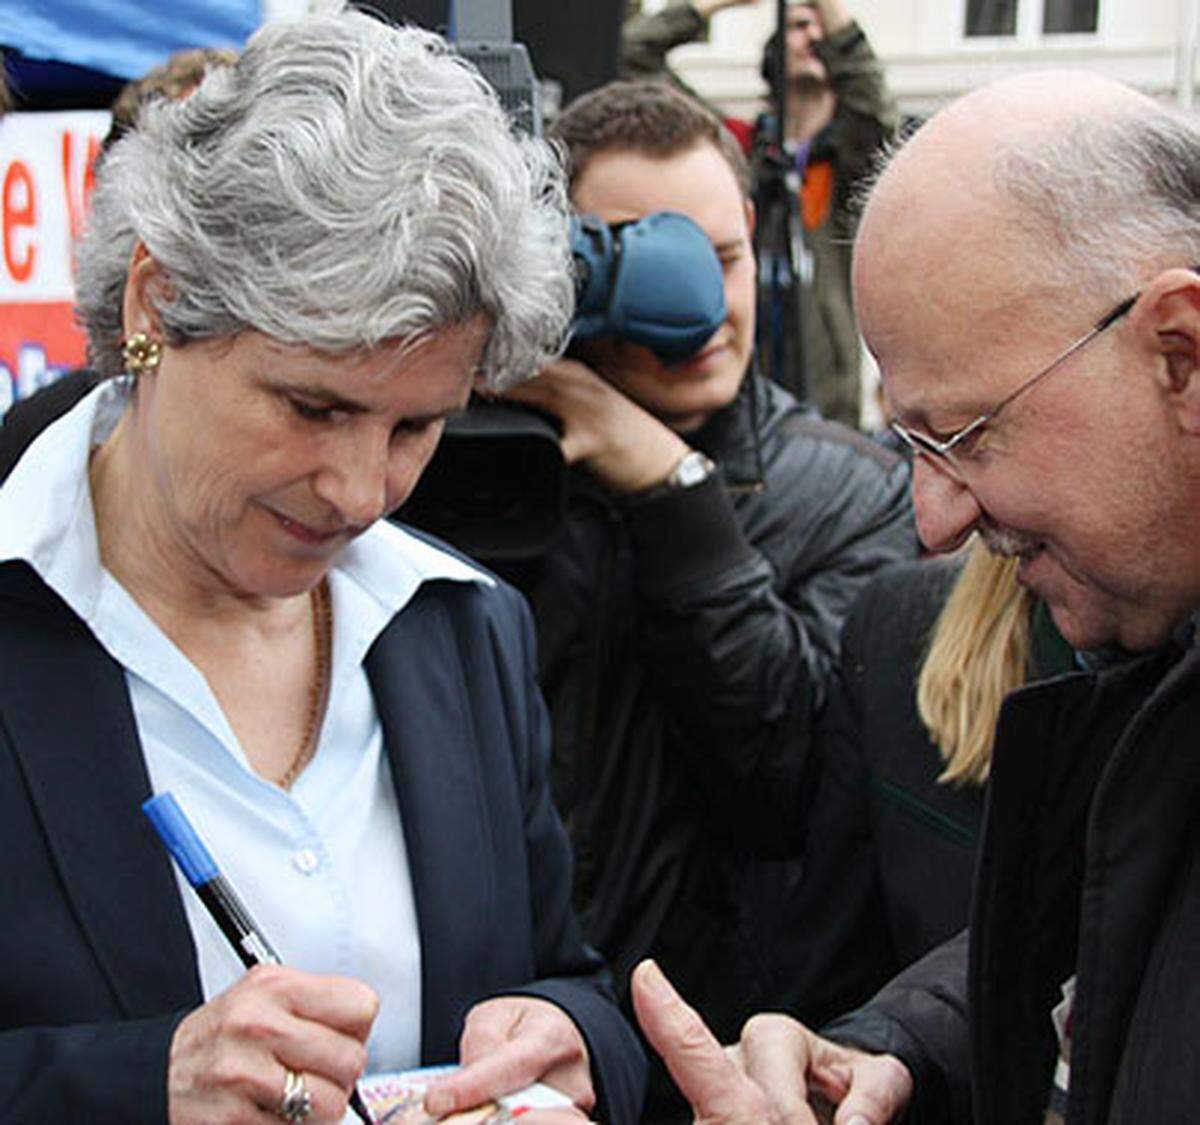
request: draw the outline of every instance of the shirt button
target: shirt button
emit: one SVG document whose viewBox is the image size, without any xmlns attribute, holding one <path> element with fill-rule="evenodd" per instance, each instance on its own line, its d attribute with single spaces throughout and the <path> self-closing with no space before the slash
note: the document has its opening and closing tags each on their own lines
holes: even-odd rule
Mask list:
<svg viewBox="0 0 1200 1125">
<path fill-rule="evenodd" d="M 320 865 L 320 860 L 316 852 L 308 847 L 296 852 L 293 857 L 293 862 L 298 871 L 306 875 L 312 875 Z"/>
</svg>

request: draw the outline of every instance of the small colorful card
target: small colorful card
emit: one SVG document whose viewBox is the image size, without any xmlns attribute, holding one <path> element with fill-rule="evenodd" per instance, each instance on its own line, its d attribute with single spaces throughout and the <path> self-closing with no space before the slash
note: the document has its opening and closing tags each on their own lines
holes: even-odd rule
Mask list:
<svg viewBox="0 0 1200 1125">
<path fill-rule="evenodd" d="M 447 1125 L 498 1125 L 518 1121 L 523 1114 L 535 1109 L 571 1106 L 570 1100 L 560 1092 L 542 1084 L 534 1085 L 485 1105 L 444 1118 L 436 1119 L 425 1113 L 423 1107 L 424 1096 L 432 1081 L 457 1069 L 451 1066 L 425 1068 L 402 1072 L 383 1073 L 364 1077 L 359 1084 L 360 1092 L 377 1125 L 434 1125 L 439 1121 Z M 353 1114 L 344 1118 L 344 1125 L 353 1125 Z"/>
</svg>

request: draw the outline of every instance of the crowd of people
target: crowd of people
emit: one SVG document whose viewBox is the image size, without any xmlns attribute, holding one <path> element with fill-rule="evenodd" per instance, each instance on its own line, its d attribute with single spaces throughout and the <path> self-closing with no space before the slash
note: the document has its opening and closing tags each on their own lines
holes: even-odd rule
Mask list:
<svg viewBox="0 0 1200 1125">
<path fill-rule="evenodd" d="M 790 231 L 771 221 L 777 203 L 767 171 L 774 170 L 784 191 L 796 190 L 794 225 L 806 262 L 791 263 L 801 275 L 798 292 L 761 300 L 764 314 L 760 335 L 778 345 L 780 334 L 798 326 L 802 344 L 796 348 L 766 347 L 770 376 L 827 418 L 858 428 L 862 415 L 861 341 L 854 314 L 850 270 L 858 191 L 883 146 L 896 139 L 901 123 L 899 109 L 868 38 L 844 0 L 787 4 L 784 25 L 763 44 L 760 71 L 773 96 L 770 106 L 753 120 L 725 116 L 722 121 L 754 165 L 760 183 L 755 195 L 760 221 L 770 224 L 771 243 L 763 249 L 779 256 Z M 650 13 L 634 12 L 622 27 L 621 68 L 627 77 L 666 77 L 695 95 L 668 67 L 668 52 L 699 37 L 716 11 L 746 5 L 754 0 L 682 0 Z M 795 320 L 782 316 L 778 304 L 788 298 L 800 304 Z"/>
<path fill-rule="evenodd" d="M 738 0 L 675 4 L 626 22 L 623 77 L 579 97 L 538 137 L 514 133 L 489 84 L 438 37 L 328 2 L 317 13 L 265 25 L 240 52 L 190 52 L 126 90 L 102 153 L 76 280 L 90 364 L 13 408 L 0 424 L 0 661 L 22 674 L 0 678 L 0 872 L 21 905 L 0 940 L 0 1122 L 342 1122 L 365 1075 L 458 1063 L 424 1098 L 435 1120 L 541 1082 L 571 1102 L 521 1119 L 705 1125 L 1186 1121 L 1200 1093 L 1195 1056 L 1200 928 L 1200 766 L 1190 747 L 1200 671 L 1200 125 L 1125 86 L 1084 73 L 1043 72 L 987 84 L 936 114 L 866 183 L 899 119 L 868 40 L 841 0 L 793 3 L 763 66 L 787 99 L 785 146 L 816 271 L 805 322 L 812 379 L 792 386 L 764 361 L 755 241 L 756 158 L 770 124 L 727 121 L 668 72 L 666 52 Z M 554 420 L 565 466 L 565 506 L 550 544 L 530 558 L 478 561 L 405 522 L 404 501 L 472 395 L 501 398 Z M 572 214 L 616 230 L 665 211 L 686 216 L 710 241 L 723 288 L 724 319 L 696 353 L 680 358 L 618 336 L 573 340 Z M 139 806 L 164 791 L 177 796 L 283 958 L 247 971 L 156 839 Z M 892 447 L 857 430 L 859 330 L 881 369 Z"/>
</svg>

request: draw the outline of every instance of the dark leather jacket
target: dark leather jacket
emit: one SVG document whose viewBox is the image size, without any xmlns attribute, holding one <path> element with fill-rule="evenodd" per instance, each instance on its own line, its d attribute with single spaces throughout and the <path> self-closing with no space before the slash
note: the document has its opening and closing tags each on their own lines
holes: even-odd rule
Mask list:
<svg viewBox="0 0 1200 1125">
<path fill-rule="evenodd" d="M 1196 813 L 1200 805 L 1200 755 L 1196 751 L 1196 725 L 1200 718 L 1200 647 L 1193 642 L 1181 659 L 1178 646 L 1097 674 L 1080 672 L 1023 689 L 1006 702 L 998 729 L 970 932 L 940 948 L 891 983 L 871 1003 L 826 1030 L 836 1038 L 900 1056 L 915 1076 L 916 1100 L 909 1120 L 921 1124 L 974 1121 L 985 1125 L 1043 1120 L 1058 1048 L 1049 1014 L 1066 979 L 1076 973 L 1067 1125 L 1192 1121 L 1200 1096 L 1196 1044 L 1200 1037 L 1200 841 Z"/>
<path fill-rule="evenodd" d="M 717 462 L 721 472 L 693 488 L 621 505 L 584 474 L 573 474 L 567 522 L 551 552 L 520 583 L 532 599 L 538 632 L 542 681 L 554 723 L 553 789 L 575 846 L 577 901 L 588 937 L 610 958 L 620 988 L 639 958 L 654 955 L 722 1035 L 732 1034 L 758 998 L 738 966 L 738 847 L 785 853 L 800 827 L 803 775 L 794 760 L 807 752 L 811 719 L 823 700 L 835 660 L 840 623 L 863 583 L 883 564 L 915 554 L 916 544 L 904 461 L 855 432 L 805 414 L 784 390 L 749 377 L 738 399 L 687 438 Z"/>
</svg>

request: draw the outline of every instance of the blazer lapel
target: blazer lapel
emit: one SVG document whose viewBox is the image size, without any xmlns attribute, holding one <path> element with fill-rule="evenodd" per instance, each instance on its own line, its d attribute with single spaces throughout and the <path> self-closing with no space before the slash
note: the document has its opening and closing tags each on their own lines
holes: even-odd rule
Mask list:
<svg viewBox="0 0 1200 1125">
<path fill-rule="evenodd" d="M 201 998 L 193 947 L 169 858 L 139 808 L 151 792 L 122 669 L 101 648 L 76 616 L 23 564 L 0 566 L 0 604 L 6 627 L 0 635 L 0 667 L 11 671 L 0 677 L 0 711 L 67 894 L 121 1012 L 131 1019 L 197 1005 Z"/>
<path fill-rule="evenodd" d="M 478 765 L 478 743 L 463 660 L 447 607 L 425 587 L 376 641 L 366 663 L 382 725 L 397 794 L 416 901 L 422 956 L 422 1057 L 426 1063 L 454 1061 L 463 1015 L 487 988 L 488 934 L 494 933 L 496 908 L 487 817 Z"/>
</svg>

